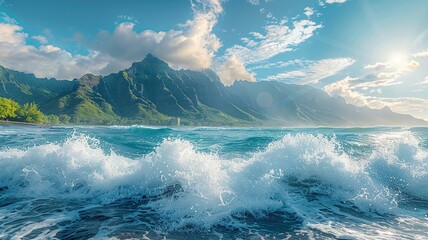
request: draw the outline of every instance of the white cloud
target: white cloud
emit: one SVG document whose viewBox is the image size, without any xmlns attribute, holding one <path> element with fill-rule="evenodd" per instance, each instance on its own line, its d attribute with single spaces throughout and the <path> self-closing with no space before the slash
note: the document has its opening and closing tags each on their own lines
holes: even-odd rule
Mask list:
<svg viewBox="0 0 428 240">
<path fill-rule="evenodd" d="M 192 0 L 190 1 L 192 8 L 192 9 L 194 12 L 201 13 L 208 13 L 219 14 L 223 12 L 223 9 L 221 4 L 221 0 Z"/>
<path fill-rule="evenodd" d="M 253 47 L 257 46 L 258 43 L 257 42 L 253 40 L 249 40 L 246 46 L 249 47 Z"/>
<path fill-rule="evenodd" d="M 265 80 L 285 80 L 289 81 L 292 80 L 302 84 L 317 83 L 321 80 L 334 75 L 353 64 L 356 60 L 349 58 L 335 58 L 331 59 L 325 59 L 317 61 L 311 61 L 307 62 L 305 66 L 301 69 L 287 72 L 267 77 Z"/>
<path fill-rule="evenodd" d="M 376 71 L 382 70 L 388 68 L 389 68 L 392 66 L 386 63 L 378 62 L 372 65 L 368 65 L 364 67 L 364 69 L 371 70 L 378 70 Z"/>
<path fill-rule="evenodd" d="M 233 84 L 235 80 L 242 80 L 254 82 L 256 80 L 255 78 L 255 74 L 251 72 L 247 71 L 243 63 L 236 55 L 232 55 L 219 69 L 218 72 L 217 72 L 220 78 L 224 85 L 228 86 Z"/>
<path fill-rule="evenodd" d="M 235 45 L 227 49 L 223 57 L 218 58 L 218 62 L 222 62 L 229 66 L 231 62 L 228 64 L 224 63 L 231 60 L 229 59 L 238 59 L 241 67 L 239 72 L 245 73 L 244 76 L 250 76 L 255 77 L 249 71 L 245 69 L 247 65 L 265 61 L 277 55 L 288 51 L 292 51 L 293 47 L 303 42 L 312 36 L 315 30 L 322 27 L 314 22 L 307 20 L 294 21 L 291 26 L 287 26 L 288 20 L 285 18 L 278 22 L 274 16 L 268 12 L 267 17 L 270 23 L 264 27 L 265 34 L 258 32 L 249 32 L 250 37 L 243 37 L 241 39 L 245 45 Z M 234 81 L 233 76 L 227 80 L 230 81 Z"/>
<path fill-rule="evenodd" d="M 93 43 L 90 47 L 117 60 L 114 65 L 110 64 L 107 68 L 101 71 L 105 73 L 112 72 L 125 68 L 133 62 L 141 60 L 146 54 L 151 53 L 156 56 L 169 63 L 171 67 L 178 69 L 183 68 L 197 70 L 211 67 L 216 52 L 221 47 L 221 43 L 215 34 L 211 33 L 213 28 L 217 22 L 217 15 L 222 12 L 221 3 L 217 0 L 200 0 L 191 2 L 194 12 L 194 16 L 192 20 L 188 20 L 185 24 L 181 24 L 179 30 L 171 30 L 164 32 L 156 32 L 149 30 L 137 32 L 134 29 L 135 24 L 127 22 L 119 24 L 113 32 L 103 31 L 99 33 Z"/>
<path fill-rule="evenodd" d="M 21 26 L 9 24 L 7 23 L 0 23 L 0 36 L 1 36 L 0 40 L 0 44 L 5 47 L 10 46 L 17 46 L 21 45 L 25 43 L 25 39 L 27 38 L 28 34 L 21 32 L 23 28 Z"/>
<path fill-rule="evenodd" d="M 378 62 L 374 64 L 365 66 L 364 69 L 374 71 L 379 73 L 373 74 L 368 75 L 365 79 L 361 79 L 359 84 L 355 87 L 364 88 L 376 88 L 382 86 L 388 86 L 393 85 L 402 84 L 402 82 L 395 81 L 403 75 L 416 69 L 420 66 L 420 63 L 414 60 L 408 61 L 391 62 L 382 63 L 384 62 Z M 387 72 L 385 71 L 390 70 Z"/>
<path fill-rule="evenodd" d="M 5 13 L 3 12 L 0 13 L 1 15 L 1 17 L 3 21 L 3 23 L 5 23 L 13 25 L 18 25 L 18 22 L 16 20 Z M 0 5 L 1 7 L 1 3 Z"/>
<path fill-rule="evenodd" d="M 215 24 L 215 17 L 211 14 L 198 14 L 194 19 L 189 21 L 183 26 L 184 30 L 171 30 L 167 32 L 155 32 L 148 30 L 137 32 L 134 29 L 134 24 L 128 23 L 123 23 L 117 26 L 113 33 L 105 32 L 99 33 L 92 46 L 96 50 L 108 55 L 117 60 L 120 64 L 119 69 L 108 69 L 108 71 L 115 71 L 130 65 L 132 62 L 141 60 L 146 54 L 151 53 L 167 62 L 174 68 L 187 68 L 195 70 L 210 67 L 215 53 L 221 45 L 218 39 L 211 31 Z"/>
<path fill-rule="evenodd" d="M 325 86 L 324 89 L 329 95 L 334 96 L 340 96 L 344 98 L 348 103 L 358 106 L 363 106 L 367 105 L 367 101 L 365 96 L 362 94 L 356 91 L 353 90 L 356 89 L 352 86 L 352 82 L 358 80 L 358 78 L 352 78 L 348 76 L 344 79 L 340 81 L 335 82 Z"/>
<path fill-rule="evenodd" d="M 402 84 L 402 82 L 396 81 L 399 76 L 395 73 L 380 73 L 377 75 L 369 75 L 362 79 L 360 79 L 356 82 L 354 87 L 366 90 L 370 88 L 375 88 L 388 86 Z"/>
<path fill-rule="evenodd" d="M 256 5 L 260 4 L 260 1 L 258 0 L 248 0 L 246 1 L 253 5 Z"/>
<path fill-rule="evenodd" d="M 315 13 L 314 9 L 309 7 L 306 7 L 304 10 L 304 14 L 308 17 L 309 17 Z"/>
<path fill-rule="evenodd" d="M 428 85 L 428 76 L 426 77 L 424 77 L 426 78 L 422 81 L 416 84 L 417 85 Z"/>
<path fill-rule="evenodd" d="M 128 22 L 136 24 L 140 22 L 139 21 L 135 19 L 135 17 L 131 15 L 118 15 L 117 17 L 118 21 L 115 21 L 115 25 L 117 25 L 121 23 L 122 22 Z"/>
<path fill-rule="evenodd" d="M 107 59 L 103 57 L 97 52 L 93 51 L 87 56 L 78 55 L 74 56 L 68 52 L 52 45 L 43 45 L 38 48 L 27 44 L 26 40 L 29 34 L 24 33 L 22 26 L 0 23 L 0 65 L 20 71 L 32 73 L 39 77 L 55 77 L 63 79 L 71 79 L 75 77 L 79 77 L 87 72 L 98 73 L 98 70 L 104 67 L 112 59 Z"/>
<path fill-rule="evenodd" d="M 414 54 L 412 55 L 415 57 L 428 57 L 428 49 L 425 50 Z"/>
<path fill-rule="evenodd" d="M 326 91 L 329 95 L 334 96 L 340 96 L 344 98 L 348 103 L 358 106 L 367 106 L 376 109 L 380 109 L 385 107 L 389 107 L 393 111 L 399 113 L 405 114 L 409 114 L 415 117 L 423 119 L 428 121 L 428 99 L 416 98 L 412 97 L 390 98 L 377 97 L 371 96 L 367 96 L 359 92 L 353 84 L 358 81 L 358 78 L 352 78 L 348 76 L 344 79 L 340 81 L 330 84 L 324 87 L 324 91 Z"/>
<path fill-rule="evenodd" d="M 271 12 L 270 12 L 265 16 L 269 19 L 275 19 L 275 18 Z"/>
<path fill-rule="evenodd" d="M 250 32 L 249 34 L 259 39 L 263 39 L 266 37 L 261 34 L 262 33 L 257 32 Z"/>
<path fill-rule="evenodd" d="M 419 98 L 404 97 L 396 98 L 384 98 L 364 95 L 361 91 L 367 91 L 371 93 L 382 93 L 382 89 L 380 87 L 402 84 L 403 82 L 399 81 L 400 77 L 420 67 L 420 62 L 413 60 L 408 60 L 408 56 L 400 56 L 385 62 L 378 62 L 374 64 L 365 66 L 364 69 L 372 71 L 372 73 L 363 78 L 352 78 L 348 77 L 343 80 L 325 86 L 324 90 L 333 95 L 338 95 L 343 97 L 350 103 L 360 106 L 367 106 L 373 108 L 379 108 L 388 107 L 397 112 L 412 115 L 419 118 L 428 119 L 428 100 Z M 428 51 L 413 54 L 413 57 L 417 57 L 428 56 Z M 428 84 L 428 78 L 426 80 L 415 84 L 420 85 Z"/>
<path fill-rule="evenodd" d="M 377 77 L 377 78 L 382 79 L 394 79 L 398 78 L 399 75 L 395 72 L 382 72 L 378 74 Z"/>
<path fill-rule="evenodd" d="M 292 51 L 293 47 L 305 41 L 309 38 L 312 37 L 315 30 L 323 26 L 308 20 L 293 21 L 292 27 L 286 26 L 284 21 L 283 23 L 271 24 L 264 27 L 266 34 L 258 37 L 263 38 L 263 39 L 257 41 L 251 46 L 234 45 L 226 50 L 226 58 L 235 55 L 245 63 L 243 64 L 251 64 L 263 61 L 271 58 L 281 53 Z"/>
<path fill-rule="evenodd" d="M 293 65 L 298 65 L 302 66 L 306 64 L 307 65 L 313 62 L 313 61 L 308 60 L 296 59 L 295 60 L 285 61 L 281 61 L 270 63 L 262 64 L 254 66 L 249 68 L 250 70 L 265 69 L 284 68 Z"/>
<path fill-rule="evenodd" d="M 408 70 L 412 70 L 418 68 L 420 65 L 420 63 L 414 60 L 411 60 L 408 64 L 407 62 L 406 68 L 407 66 Z"/>
<path fill-rule="evenodd" d="M 39 35 L 35 35 L 37 36 L 32 36 L 31 38 L 36 40 L 40 42 L 39 43 L 43 44 L 47 44 L 48 42 L 47 38 L 45 36 Z"/>
<path fill-rule="evenodd" d="M 42 45 L 44 46 L 40 46 L 39 49 L 41 51 L 47 53 L 52 53 L 59 52 L 63 51 L 59 48 L 52 45 Z"/>
<path fill-rule="evenodd" d="M 28 34 L 24 32 L 21 25 L 6 23 L 0 23 L 0 64 L 16 70 L 34 73 L 39 77 L 76 78 L 88 72 L 96 74 L 108 74 L 129 67 L 132 62 L 142 60 L 147 53 L 152 53 L 168 62 L 172 67 L 196 69 L 206 68 L 211 66 L 215 54 L 221 45 L 219 39 L 211 32 L 217 21 L 217 16 L 223 11 L 219 0 L 192 0 L 191 4 L 194 14 L 192 19 L 183 24 L 176 30 L 171 30 L 164 32 L 156 32 L 149 30 L 138 32 L 134 31 L 134 23 L 125 22 L 118 24 L 113 32 L 101 31 L 88 45 L 90 53 L 86 56 L 72 54 L 55 46 L 44 43 L 44 39 L 39 36 L 32 37 L 42 42 L 42 46 L 38 48 L 27 43 Z"/>
<path fill-rule="evenodd" d="M 269 76 L 262 80 L 286 80 L 291 81 L 289 80 L 294 80 L 297 78 L 305 78 L 307 75 L 307 73 L 301 70 L 295 70 L 287 72 L 278 74 L 277 75 Z"/>
<path fill-rule="evenodd" d="M 134 20 L 134 16 L 124 15 L 118 15 L 117 17 L 118 19 L 128 21 L 126 22 L 132 21 Z"/>
<path fill-rule="evenodd" d="M 407 62 L 403 61 L 397 62 L 385 62 L 387 63 L 381 62 L 377 62 L 374 64 L 370 65 L 370 64 L 365 66 L 364 69 L 369 70 L 381 71 L 382 70 L 394 68 L 397 69 L 394 71 L 399 72 L 404 72 L 413 70 L 419 67 L 420 65 L 420 63 L 414 60 L 411 60 Z"/>
<path fill-rule="evenodd" d="M 325 2 L 328 4 L 339 3 L 343 3 L 347 1 L 348 0 L 326 0 Z"/>
</svg>

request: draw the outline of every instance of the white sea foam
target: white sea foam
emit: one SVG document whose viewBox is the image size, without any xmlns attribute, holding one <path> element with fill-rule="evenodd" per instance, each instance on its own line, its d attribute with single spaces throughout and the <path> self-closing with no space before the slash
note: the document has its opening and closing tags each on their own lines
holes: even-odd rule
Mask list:
<svg viewBox="0 0 428 240">
<path fill-rule="evenodd" d="M 110 126 L 107 128 L 116 129 L 149 129 L 153 130 L 166 129 L 170 129 L 170 127 L 164 126 L 159 126 L 141 125 L 132 125 L 128 126 L 122 125 L 112 125 L 114 126 Z"/>
<path fill-rule="evenodd" d="M 405 132 L 387 133 L 374 137 L 374 143 L 377 147 L 375 152 L 373 153 L 368 171 L 379 181 L 395 189 L 426 200 L 428 199 L 428 151 L 420 147 L 420 139 L 409 131 L 403 131 Z"/>
<path fill-rule="evenodd" d="M 258 218 L 276 211 L 294 212 L 309 227 L 321 229 L 325 228 L 326 218 L 316 210 L 325 205 L 331 206 L 330 211 L 335 211 L 335 205 L 355 206 L 364 214 L 379 213 L 399 214 L 401 210 L 397 206 L 399 194 L 403 192 L 427 200 L 428 179 L 427 152 L 419 146 L 419 140 L 409 132 L 405 132 L 398 136 L 374 136 L 373 141 L 377 144 L 370 159 L 353 159 L 342 150 L 338 141 L 319 135 L 304 134 L 286 135 L 280 140 L 272 143 L 263 151 L 253 154 L 248 158 L 223 159 L 217 154 L 199 152 L 189 141 L 178 139 L 165 139 L 153 152 L 138 159 L 132 159 L 117 155 L 114 151 L 106 152 L 100 148 L 98 140 L 82 135 L 74 135 L 63 143 L 54 143 L 37 146 L 25 150 L 11 149 L 0 151 L 0 187 L 8 187 L 3 196 L 24 197 L 46 197 L 74 199 L 107 204 L 125 198 L 139 199 L 145 196 L 153 199 L 145 206 L 152 209 L 159 215 L 162 228 L 167 231 L 191 228 L 208 229 L 216 225 L 240 227 L 242 223 L 239 219 L 248 215 Z M 311 202 L 310 196 L 314 196 L 322 201 Z M 342 233 L 334 232 L 335 236 L 346 233 L 345 229 Z"/>
</svg>

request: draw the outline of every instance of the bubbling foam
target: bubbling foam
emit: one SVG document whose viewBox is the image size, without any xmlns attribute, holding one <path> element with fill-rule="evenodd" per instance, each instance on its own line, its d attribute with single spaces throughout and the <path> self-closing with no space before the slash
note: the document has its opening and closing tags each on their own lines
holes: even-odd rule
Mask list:
<svg viewBox="0 0 428 240">
<path fill-rule="evenodd" d="M 253 154 L 248 158 L 222 159 L 218 154 L 198 152 L 193 144 L 188 141 L 180 139 L 166 139 L 150 153 L 137 159 L 132 159 L 117 155 L 114 151 L 105 152 L 101 147 L 98 140 L 84 135 L 74 135 L 62 143 L 52 143 L 33 147 L 26 150 L 12 149 L 0 151 L 0 187 L 8 187 L 6 194 L 17 197 L 39 197 L 74 198 L 83 201 L 93 201 L 107 204 L 124 198 L 143 199 L 151 199 L 143 206 L 151 209 L 160 216 L 160 222 L 164 230 L 197 229 L 208 229 L 218 225 L 240 227 L 242 223 L 241 218 L 249 215 L 255 218 L 277 211 L 293 212 L 309 223 L 318 221 L 319 213 L 314 212 L 314 204 L 309 197 L 323 199 L 323 204 L 342 204 L 355 206 L 363 212 L 392 213 L 397 209 L 397 184 L 390 180 L 391 175 L 400 180 L 398 189 L 423 198 L 427 198 L 427 192 L 419 189 L 427 186 L 427 153 L 418 146 L 419 142 L 412 134 L 406 133 L 407 138 L 394 138 L 386 144 L 377 145 L 371 159 L 354 159 L 345 153 L 336 139 L 320 135 L 302 134 L 288 134 L 278 141 L 273 142 L 264 150 Z M 382 138 L 375 138 L 382 142 Z"/>
<path fill-rule="evenodd" d="M 421 140 L 409 131 L 404 132 L 390 133 L 374 136 L 374 144 L 377 146 L 376 149 L 371 157 L 371 161 L 367 171 L 371 173 L 372 176 L 382 183 L 398 191 L 426 200 L 428 199 L 428 151 L 420 146 L 421 144 Z"/>
</svg>

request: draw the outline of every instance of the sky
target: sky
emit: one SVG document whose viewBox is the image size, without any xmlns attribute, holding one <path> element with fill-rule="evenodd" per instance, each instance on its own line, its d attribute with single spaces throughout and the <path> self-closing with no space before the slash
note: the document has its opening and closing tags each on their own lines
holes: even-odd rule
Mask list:
<svg viewBox="0 0 428 240">
<path fill-rule="evenodd" d="M 141 61 L 149 52 L 165 61 L 174 69 L 214 69 L 225 85 L 231 85 L 235 80 L 258 81 L 276 81 L 293 84 L 307 84 L 325 91 L 332 96 L 341 96 L 350 104 L 380 109 L 389 106 L 393 111 L 428 120 L 428 2 L 424 0 L 176 0 L 123 0 L 119 1 L 87 0 L 0 0 L 0 65 L 12 69 L 34 74 L 38 77 L 69 79 L 79 78 L 87 73 L 105 75 L 129 68 L 132 62 Z"/>
</svg>

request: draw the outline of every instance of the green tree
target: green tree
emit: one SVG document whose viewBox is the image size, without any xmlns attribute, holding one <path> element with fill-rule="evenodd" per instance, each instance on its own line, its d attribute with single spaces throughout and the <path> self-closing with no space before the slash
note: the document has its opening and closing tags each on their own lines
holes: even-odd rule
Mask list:
<svg viewBox="0 0 428 240">
<path fill-rule="evenodd" d="M 39 110 L 37 105 L 34 103 L 25 103 L 24 106 L 17 111 L 17 116 L 18 120 L 26 122 L 38 123 L 42 123 L 46 122 L 46 116 Z"/>
<path fill-rule="evenodd" d="M 69 124 L 71 119 L 71 118 L 70 116 L 65 114 L 61 114 L 60 116 L 59 114 L 60 121 L 64 124 Z"/>
<path fill-rule="evenodd" d="M 10 99 L 4 98 L 0 98 L 0 119 L 6 119 L 13 118 L 17 116 L 17 113 L 16 113 L 19 108 L 20 107 L 18 103 Z"/>
<path fill-rule="evenodd" d="M 54 124 L 56 125 L 61 124 L 61 122 L 59 116 L 51 114 L 52 115 L 48 115 L 46 119 L 46 122 L 50 124 Z"/>
</svg>

